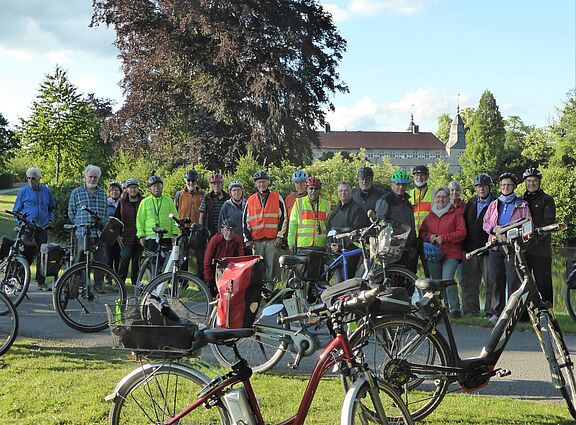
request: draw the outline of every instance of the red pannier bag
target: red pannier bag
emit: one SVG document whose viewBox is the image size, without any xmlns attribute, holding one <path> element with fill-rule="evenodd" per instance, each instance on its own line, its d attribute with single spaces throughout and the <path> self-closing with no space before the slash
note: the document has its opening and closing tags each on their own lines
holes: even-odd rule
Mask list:
<svg viewBox="0 0 576 425">
<path fill-rule="evenodd" d="M 228 328 L 239 328 L 252 327 L 262 296 L 262 280 L 264 276 L 264 266 L 262 256 L 244 256 L 242 257 L 227 257 L 219 261 L 219 267 L 223 267 L 224 271 L 216 283 L 219 295 L 217 310 L 218 315 L 217 326 Z"/>
</svg>

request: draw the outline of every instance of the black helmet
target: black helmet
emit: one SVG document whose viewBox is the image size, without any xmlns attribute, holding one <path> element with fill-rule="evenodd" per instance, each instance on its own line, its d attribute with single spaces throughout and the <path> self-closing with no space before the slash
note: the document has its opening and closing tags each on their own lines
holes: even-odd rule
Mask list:
<svg viewBox="0 0 576 425">
<path fill-rule="evenodd" d="M 529 177 L 537 177 L 540 181 L 542 178 L 542 173 L 535 167 L 531 167 L 527 169 L 526 169 L 523 174 L 522 177 L 523 180 L 525 180 Z"/>
<path fill-rule="evenodd" d="M 504 179 L 511 179 L 516 186 L 517 186 L 518 182 L 518 180 L 514 173 L 508 172 L 504 172 L 506 173 L 502 173 L 499 177 L 499 182 L 500 182 Z"/>
<path fill-rule="evenodd" d="M 220 228 L 224 228 L 225 227 L 229 229 L 234 230 L 236 226 L 236 224 L 231 220 L 227 218 L 222 221 Z"/>
<path fill-rule="evenodd" d="M 158 183 L 163 183 L 162 179 L 158 176 L 154 175 L 155 176 L 151 176 L 147 181 L 147 187 L 151 187 L 153 184 Z"/>
<path fill-rule="evenodd" d="M 490 186 L 490 188 L 493 184 L 493 182 L 491 178 L 488 174 L 482 173 L 478 175 L 477 175 L 474 180 L 474 186 Z"/>
<path fill-rule="evenodd" d="M 270 178 L 269 173 L 263 170 L 259 170 L 261 171 L 257 171 L 253 176 L 253 180 L 255 181 L 263 179 L 269 180 Z"/>
<path fill-rule="evenodd" d="M 112 187 L 116 187 L 121 191 L 123 190 L 122 187 L 121 183 L 116 181 L 112 181 L 108 186 L 108 192 Z"/>
<path fill-rule="evenodd" d="M 412 173 L 413 175 L 418 173 L 419 174 L 423 174 L 427 176 L 429 176 L 429 170 L 427 166 L 423 165 L 419 165 L 415 167 L 414 166 Z"/>
<path fill-rule="evenodd" d="M 198 174 L 196 170 L 189 170 L 185 172 L 184 177 L 186 180 L 191 181 L 196 181 L 198 178 Z"/>
<path fill-rule="evenodd" d="M 373 178 L 374 176 L 374 172 L 372 168 L 368 166 L 363 166 L 365 167 L 361 167 L 358 171 L 358 177 L 365 178 Z"/>
</svg>

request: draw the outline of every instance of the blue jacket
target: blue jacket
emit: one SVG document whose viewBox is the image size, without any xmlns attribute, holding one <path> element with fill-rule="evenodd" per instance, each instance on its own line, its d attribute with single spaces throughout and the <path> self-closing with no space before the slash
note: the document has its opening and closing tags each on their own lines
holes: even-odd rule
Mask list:
<svg viewBox="0 0 576 425">
<path fill-rule="evenodd" d="M 27 219 L 34 222 L 41 227 L 45 227 L 49 222 L 54 221 L 55 206 L 55 201 L 51 191 L 46 185 L 40 184 L 38 192 L 29 185 L 25 186 L 19 191 L 15 202 L 13 206 L 13 211 L 19 211 L 23 213 L 28 213 Z"/>
</svg>

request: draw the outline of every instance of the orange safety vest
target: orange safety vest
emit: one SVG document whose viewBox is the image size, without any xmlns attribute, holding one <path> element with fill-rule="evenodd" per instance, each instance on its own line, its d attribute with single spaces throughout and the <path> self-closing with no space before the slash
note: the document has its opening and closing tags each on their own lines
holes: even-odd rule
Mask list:
<svg viewBox="0 0 576 425">
<path fill-rule="evenodd" d="M 412 204 L 414 216 L 415 224 L 416 235 L 418 235 L 421 226 L 426 216 L 430 213 L 432 205 L 432 190 L 429 186 L 425 186 L 427 187 L 423 190 L 419 188 L 412 189 L 410 192 L 410 200 Z"/>
<path fill-rule="evenodd" d="M 254 193 L 247 199 L 246 222 L 251 232 L 252 240 L 273 239 L 277 237 L 278 233 L 278 227 L 280 219 L 280 205 L 279 194 L 276 192 L 270 192 L 263 208 L 260 202 L 260 198 L 258 193 Z"/>
<path fill-rule="evenodd" d="M 199 219 L 199 215 L 200 213 L 199 209 L 202 201 L 203 195 L 200 191 L 195 191 L 194 193 L 190 193 L 185 188 L 179 198 L 178 213 L 179 217 L 182 218 L 188 217 L 191 219 L 191 223 L 197 223 Z"/>
</svg>

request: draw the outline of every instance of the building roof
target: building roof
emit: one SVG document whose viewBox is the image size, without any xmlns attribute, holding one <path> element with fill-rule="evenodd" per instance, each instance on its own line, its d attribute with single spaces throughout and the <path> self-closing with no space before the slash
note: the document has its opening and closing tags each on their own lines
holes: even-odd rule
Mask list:
<svg viewBox="0 0 576 425">
<path fill-rule="evenodd" d="M 447 150 L 450 151 L 450 149 L 460 149 L 464 150 L 466 147 L 466 134 L 465 130 L 464 123 L 459 113 L 459 106 L 457 109 L 457 113 L 452 122 L 450 128 L 449 139 L 446 145 Z"/>
<path fill-rule="evenodd" d="M 410 132 L 382 132 L 360 131 L 332 131 L 319 133 L 320 149 L 357 149 L 361 148 L 372 149 L 400 149 L 404 150 L 408 149 L 423 150 L 445 150 L 444 144 L 432 133 L 428 132 L 421 132 L 414 134 Z"/>
</svg>

